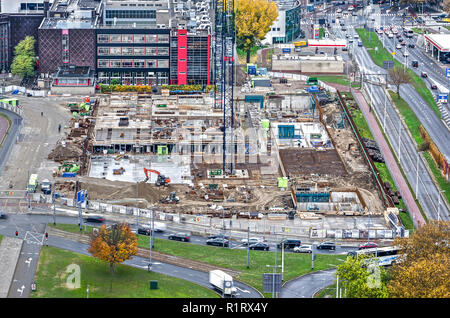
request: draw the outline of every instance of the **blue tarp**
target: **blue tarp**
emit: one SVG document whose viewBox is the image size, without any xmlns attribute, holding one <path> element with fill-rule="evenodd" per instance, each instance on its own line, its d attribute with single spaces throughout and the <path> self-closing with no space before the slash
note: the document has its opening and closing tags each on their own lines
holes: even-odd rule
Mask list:
<svg viewBox="0 0 450 318">
<path fill-rule="evenodd" d="M 19 90 L 14 90 L 12 93 L 12 95 L 15 95 L 19 93 Z"/>
<path fill-rule="evenodd" d="M 316 93 L 320 92 L 319 87 L 317 86 L 313 86 L 306 88 L 307 92 L 312 93 Z"/>
</svg>

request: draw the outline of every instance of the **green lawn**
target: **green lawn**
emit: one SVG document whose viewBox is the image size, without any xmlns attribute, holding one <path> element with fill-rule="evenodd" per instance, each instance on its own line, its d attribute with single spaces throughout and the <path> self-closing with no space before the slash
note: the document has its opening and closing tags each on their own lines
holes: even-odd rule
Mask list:
<svg viewBox="0 0 450 318">
<path fill-rule="evenodd" d="M 393 60 L 392 54 L 385 48 L 375 32 L 371 32 L 370 41 L 369 40 L 369 31 L 362 29 L 356 29 L 356 30 L 368 52 L 375 64 L 381 67 L 383 61 L 388 60 Z M 432 94 L 428 88 L 423 80 L 408 67 L 408 71 L 412 78 L 413 82 L 411 83 L 416 90 L 420 95 L 429 105 L 440 119 L 440 112 L 434 99 Z M 394 59 L 394 66 L 402 66 L 401 63 Z"/>
<path fill-rule="evenodd" d="M 412 29 L 414 33 L 420 34 L 424 34 L 424 32 L 425 34 L 424 29 L 416 27 L 412 27 L 414 28 L 410 28 Z"/>
<path fill-rule="evenodd" d="M 336 284 L 333 284 L 323 289 L 317 294 L 315 298 L 336 298 Z"/>
<path fill-rule="evenodd" d="M 324 28 L 319 28 L 319 39 L 320 39 L 324 38 L 325 34 L 325 32 Z"/>
<path fill-rule="evenodd" d="M 176 278 L 124 265 L 117 265 L 115 274 L 111 275 L 109 269 L 109 264 L 92 257 L 52 247 L 44 247 L 41 252 L 36 277 L 37 292 L 31 294 L 31 298 L 85 298 L 87 286 L 89 284 L 89 298 L 219 298 L 217 294 L 207 288 Z M 80 288 L 68 288 L 66 283 L 71 273 L 66 273 L 67 267 L 72 264 L 80 266 Z M 149 290 L 149 283 L 152 279 L 158 281 L 158 290 Z"/>
<path fill-rule="evenodd" d="M 389 90 L 389 94 L 394 102 L 395 106 L 399 111 L 404 119 L 407 126 L 415 140 L 418 145 L 422 144 L 423 140 L 420 134 L 419 126 L 420 128 L 421 123 L 415 114 L 406 102 L 402 98 L 398 96 L 396 92 L 390 91 Z"/>
<path fill-rule="evenodd" d="M 430 168 L 435 178 L 438 183 L 441 190 L 445 190 L 444 195 L 448 201 L 446 202 L 450 202 L 450 182 L 447 181 L 442 175 L 433 158 L 431 154 L 427 151 L 428 152 L 424 152 L 424 156 L 429 165 Z"/>
<path fill-rule="evenodd" d="M 250 268 L 246 269 L 247 255 L 247 250 L 223 248 L 179 242 L 163 239 L 155 239 L 155 246 L 153 250 L 164 253 L 207 263 L 234 270 L 241 271 L 238 279 L 256 288 L 262 292 L 262 273 L 272 272 L 273 268 L 267 268 L 266 265 L 274 265 L 275 259 L 275 253 L 262 251 L 250 251 Z M 311 270 L 311 255 L 303 254 L 285 253 L 284 274 L 285 281 L 289 280 L 308 273 L 314 271 L 326 269 L 336 266 L 346 259 L 344 255 L 332 255 L 320 254 L 316 255 L 315 266 L 314 270 Z M 150 236 L 138 235 L 138 246 L 144 248 L 149 248 L 150 240 Z M 72 232 L 79 233 L 79 227 L 76 225 L 57 225 L 57 227 Z M 277 264 L 281 265 L 281 250 L 277 255 Z M 271 297 L 271 294 L 265 294 L 266 297 Z"/>
</svg>

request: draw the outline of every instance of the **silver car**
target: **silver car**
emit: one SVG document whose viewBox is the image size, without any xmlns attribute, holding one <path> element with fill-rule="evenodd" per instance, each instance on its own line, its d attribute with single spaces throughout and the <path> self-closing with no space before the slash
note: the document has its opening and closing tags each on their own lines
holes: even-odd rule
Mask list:
<svg viewBox="0 0 450 318">
<path fill-rule="evenodd" d="M 312 253 L 312 246 L 310 245 L 302 245 L 300 246 L 294 247 L 293 251 L 296 253 Z"/>
</svg>

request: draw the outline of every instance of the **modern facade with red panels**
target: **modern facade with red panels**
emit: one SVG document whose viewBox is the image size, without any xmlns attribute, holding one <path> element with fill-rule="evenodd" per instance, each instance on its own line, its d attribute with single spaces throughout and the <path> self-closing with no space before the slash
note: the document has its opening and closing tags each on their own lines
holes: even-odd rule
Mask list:
<svg viewBox="0 0 450 318">
<path fill-rule="evenodd" d="M 204 32 L 188 33 L 187 30 L 182 29 L 171 32 L 170 59 L 170 84 L 187 85 L 197 84 L 204 85 L 210 85 L 211 73 L 211 69 L 210 65 L 211 59 L 211 37 L 206 31 Z"/>
</svg>

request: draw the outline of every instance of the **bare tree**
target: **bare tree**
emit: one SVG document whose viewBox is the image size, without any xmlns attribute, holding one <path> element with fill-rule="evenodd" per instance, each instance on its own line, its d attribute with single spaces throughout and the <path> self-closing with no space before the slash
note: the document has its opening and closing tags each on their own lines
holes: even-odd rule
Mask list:
<svg viewBox="0 0 450 318">
<path fill-rule="evenodd" d="M 449 15 L 450 13 L 450 0 L 445 0 L 444 3 L 444 11 L 448 13 Z"/>
<path fill-rule="evenodd" d="M 407 68 L 400 66 L 395 66 L 394 68 L 390 69 L 389 70 L 389 75 L 392 83 L 396 86 L 397 90 L 397 94 L 399 97 L 399 88 L 401 84 L 407 84 L 412 82 L 412 78 L 410 74 L 407 69 Z"/>
</svg>

